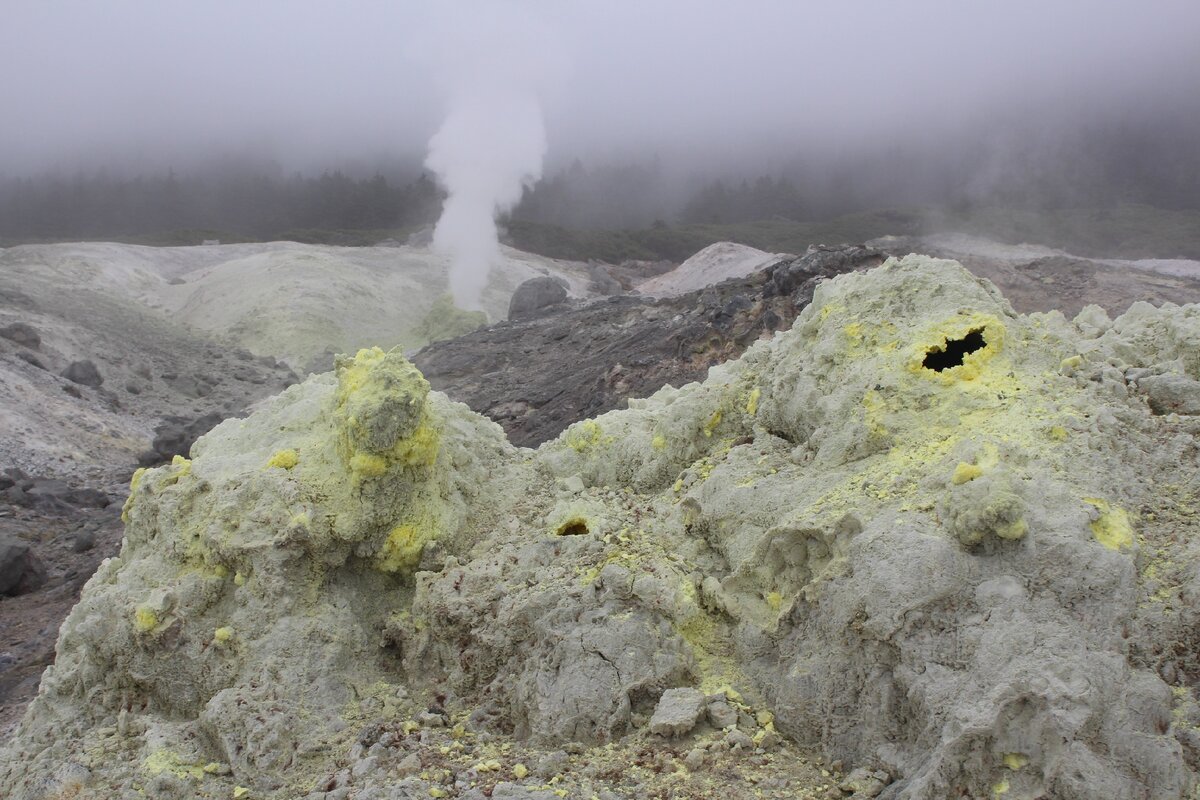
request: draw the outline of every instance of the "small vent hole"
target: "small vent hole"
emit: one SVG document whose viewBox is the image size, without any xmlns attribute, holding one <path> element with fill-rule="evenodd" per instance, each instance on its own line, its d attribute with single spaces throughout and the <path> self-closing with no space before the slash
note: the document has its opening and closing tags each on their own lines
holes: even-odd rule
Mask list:
<svg viewBox="0 0 1200 800">
<path fill-rule="evenodd" d="M 576 518 L 563 523 L 557 530 L 557 534 L 562 536 L 581 535 L 589 534 L 589 530 L 585 520 Z"/>
<path fill-rule="evenodd" d="M 963 338 L 947 340 L 944 347 L 932 348 L 928 351 L 923 362 L 923 366 L 936 372 L 940 372 L 963 364 L 964 357 L 969 354 L 985 348 L 987 344 L 983 336 L 983 327 L 969 331 Z"/>
</svg>

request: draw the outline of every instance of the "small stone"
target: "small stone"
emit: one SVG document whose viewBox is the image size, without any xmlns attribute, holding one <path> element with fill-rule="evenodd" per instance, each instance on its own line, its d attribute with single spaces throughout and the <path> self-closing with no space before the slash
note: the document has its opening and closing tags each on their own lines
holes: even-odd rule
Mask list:
<svg viewBox="0 0 1200 800">
<path fill-rule="evenodd" d="M 691 770 L 697 770 L 704 764 L 706 752 L 702 747 L 696 747 L 689 751 L 684 760 L 685 765 Z"/>
<path fill-rule="evenodd" d="M 445 727 L 446 721 L 443 715 L 429 711 L 425 711 L 417 715 L 417 720 L 423 727 L 430 728 L 436 728 Z"/>
<path fill-rule="evenodd" d="M 660 698 L 650 722 L 651 733 L 667 737 L 676 737 L 690 732 L 705 714 L 705 697 L 701 692 L 693 688 L 673 688 L 665 691 Z"/>
<path fill-rule="evenodd" d="M 559 774 L 568 765 L 569 761 L 568 755 L 564 750 L 559 750 L 547 754 L 538 760 L 534 770 L 535 774 L 544 778 L 549 778 Z"/>
<path fill-rule="evenodd" d="M 860 766 L 852 771 L 839 785 L 840 791 L 853 793 L 855 797 L 864 798 L 873 798 L 880 794 L 886 786 L 886 782 L 880 778 L 878 774 Z"/>
<path fill-rule="evenodd" d="M 738 713 L 723 697 L 708 705 L 707 711 L 709 721 L 715 728 L 724 729 L 736 725 L 738 720 Z"/>
<path fill-rule="evenodd" d="M 352 769 L 352 775 L 356 778 L 361 778 L 377 770 L 380 764 L 380 759 L 375 756 L 369 756 L 356 762 Z"/>
<path fill-rule="evenodd" d="M 74 536 L 72 544 L 72 551 L 78 553 L 89 552 L 95 545 L 95 536 L 93 532 L 84 530 L 78 533 Z"/>
<path fill-rule="evenodd" d="M 419 756 L 415 753 L 410 753 L 400 761 L 396 768 L 396 772 L 402 777 L 408 776 L 418 773 L 422 768 L 422 764 Z"/>
<path fill-rule="evenodd" d="M 726 734 L 725 740 L 732 750 L 749 750 L 753 748 L 754 744 L 750 736 L 738 728 L 734 728 Z"/>
<path fill-rule="evenodd" d="M 771 750 L 778 746 L 783 738 L 772 728 L 767 728 L 759 731 L 753 738 L 756 745 L 764 750 Z"/>
<path fill-rule="evenodd" d="M 568 491 L 574 494 L 580 494 L 585 488 L 582 478 L 578 475 L 572 475 L 563 481 L 564 488 Z"/>
</svg>

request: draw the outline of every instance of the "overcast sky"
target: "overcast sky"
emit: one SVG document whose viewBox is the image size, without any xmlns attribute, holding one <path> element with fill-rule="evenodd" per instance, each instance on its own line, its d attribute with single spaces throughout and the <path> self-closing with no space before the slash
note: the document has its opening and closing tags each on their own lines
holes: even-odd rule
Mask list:
<svg viewBox="0 0 1200 800">
<path fill-rule="evenodd" d="M 495 72 L 530 84 L 543 103 L 551 159 L 656 152 L 666 158 L 784 160 L 803 150 L 831 150 L 971 129 L 987 120 L 1028 130 L 1082 121 L 1161 113 L 1196 102 L 1200 94 L 1200 0 L 942 0 L 811 2 L 683 0 L 589 0 L 541 2 L 178 0 L 5 0 L 0 17 L 0 172 L 11 174 L 99 165 L 185 165 L 206 155 L 240 151 L 271 156 L 290 170 L 418 156 L 443 118 L 450 84 L 503 59 Z M 480 52 L 471 45 L 471 26 L 503 29 L 512 46 Z M 466 74 L 448 77 L 458 63 Z"/>
</svg>

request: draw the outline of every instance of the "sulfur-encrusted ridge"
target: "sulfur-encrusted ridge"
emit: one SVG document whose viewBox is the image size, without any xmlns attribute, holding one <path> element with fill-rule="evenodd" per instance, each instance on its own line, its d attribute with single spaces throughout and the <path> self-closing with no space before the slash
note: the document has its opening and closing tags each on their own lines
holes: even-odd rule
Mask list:
<svg viewBox="0 0 1200 800">
<path fill-rule="evenodd" d="M 1114 321 L 1093 306 L 1070 322 L 1057 313 L 1017 316 L 995 289 L 952 262 L 909 257 L 823 283 L 793 328 L 691 383 L 573 426 L 535 452 L 511 447 L 495 425 L 434 391 L 398 351 L 364 350 L 272 399 L 249 418 L 222 423 L 177 463 L 134 476 L 124 549 L 93 577 L 61 631 L 57 659 L 14 739 L 0 756 L 0 781 L 12 797 L 323 797 L 327 787 L 348 785 L 370 797 L 469 796 L 505 777 L 537 791 L 582 791 L 584 777 L 535 775 L 496 742 L 538 749 L 575 741 L 602 759 L 604 744 L 647 740 L 655 704 L 665 690 L 696 686 L 708 697 L 707 726 L 749 728 L 748 746 L 812 748 L 883 785 L 880 797 L 1189 797 L 1200 761 L 1200 709 L 1190 688 L 1200 677 L 1195 649 L 1200 420 L 1178 399 L 1200 384 L 1200 308 L 1138 305 Z M 363 725 L 391 726 L 401 749 L 425 738 L 443 711 L 449 739 L 437 768 L 402 769 L 402 751 L 339 778 Z"/>
</svg>

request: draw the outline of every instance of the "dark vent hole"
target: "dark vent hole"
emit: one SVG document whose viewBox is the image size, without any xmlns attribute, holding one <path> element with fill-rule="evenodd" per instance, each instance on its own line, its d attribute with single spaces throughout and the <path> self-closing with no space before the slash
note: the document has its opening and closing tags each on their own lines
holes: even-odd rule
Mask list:
<svg viewBox="0 0 1200 800">
<path fill-rule="evenodd" d="M 969 331 L 964 337 L 957 339 L 947 340 L 943 348 L 935 348 L 928 350 L 922 366 L 937 372 L 952 368 L 963 364 L 963 360 L 966 355 L 982 349 L 987 345 L 983 335 L 983 327 Z"/>
<path fill-rule="evenodd" d="M 586 521 L 578 519 L 572 519 L 559 527 L 557 533 L 564 536 L 575 535 L 584 535 L 589 532 Z"/>
</svg>

